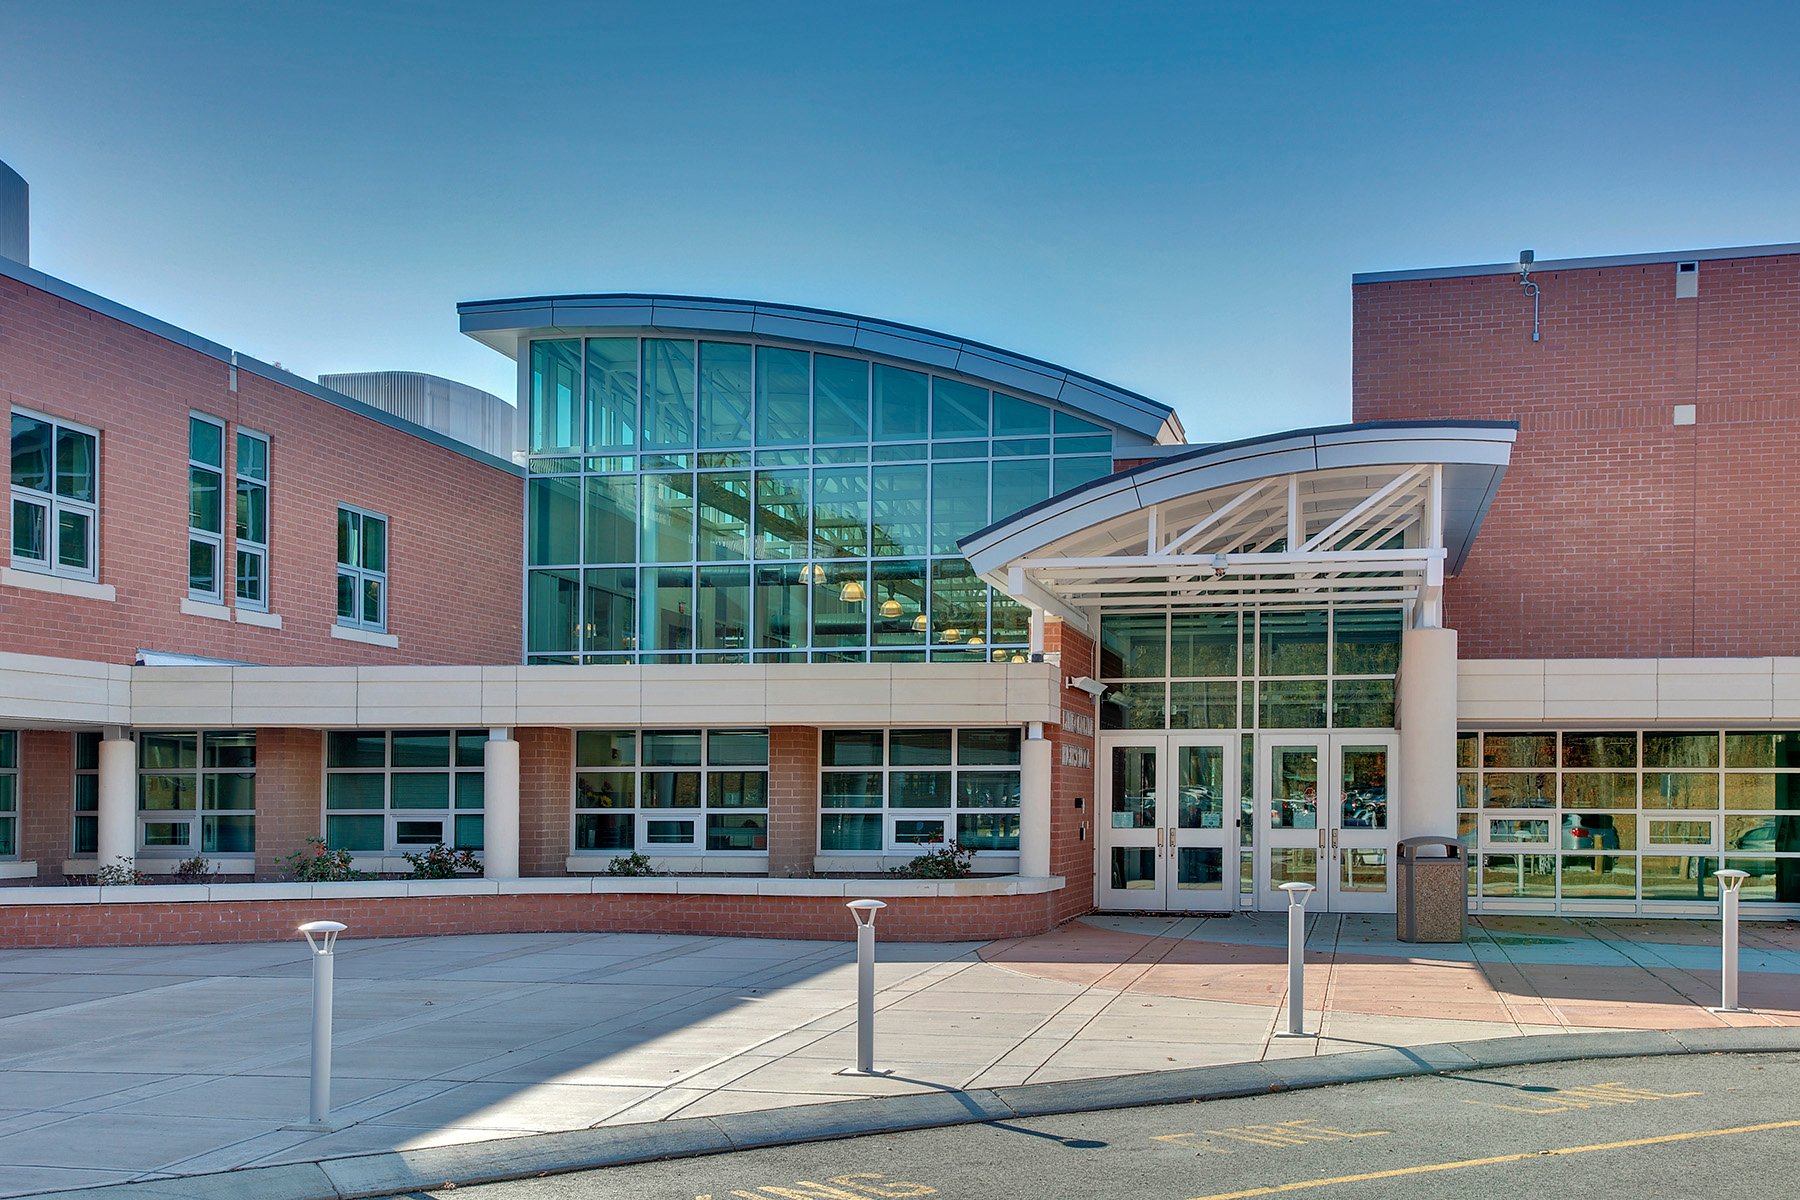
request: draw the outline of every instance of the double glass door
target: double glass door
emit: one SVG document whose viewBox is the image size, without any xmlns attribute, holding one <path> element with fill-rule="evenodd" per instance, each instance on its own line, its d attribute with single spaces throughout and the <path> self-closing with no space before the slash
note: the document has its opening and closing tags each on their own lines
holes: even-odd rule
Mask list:
<svg viewBox="0 0 1800 1200">
<path fill-rule="evenodd" d="M 1102 796 L 1105 807 L 1100 825 L 1097 901 L 1102 908 L 1172 911 L 1226 911 L 1233 907 L 1237 891 L 1238 760 L 1236 735 L 1132 734 L 1109 737 L 1101 743 Z"/>
<path fill-rule="evenodd" d="M 1392 733 L 1316 733 L 1263 734 L 1259 737 L 1255 772 L 1258 899 L 1263 910 L 1286 908 L 1286 897 L 1278 888 L 1286 882 L 1310 882 L 1317 889 L 1308 906 L 1314 911 L 1351 912 L 1393 911 L 1394 899 L 1391 771 L 1398 738 Z"/>
</svg>

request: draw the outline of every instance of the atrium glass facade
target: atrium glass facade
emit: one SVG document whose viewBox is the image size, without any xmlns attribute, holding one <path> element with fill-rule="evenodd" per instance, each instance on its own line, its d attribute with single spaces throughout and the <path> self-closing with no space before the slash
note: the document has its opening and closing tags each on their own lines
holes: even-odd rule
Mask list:
<svg viewBox="0 0 1800 1200">
<path fill-rule="evenodd" d="M 540 339 L 529 344 L 526 661 L 533 664 L 970 660 L 1023 654 L 1028 640 L 1028 611 L 981 582 L 955 550 L 958 537 L 1113 470 L 1113 430 L 1084 417 L 960 379 L 865 357 L 749 342 L 632 336 Z"/>
</svg>

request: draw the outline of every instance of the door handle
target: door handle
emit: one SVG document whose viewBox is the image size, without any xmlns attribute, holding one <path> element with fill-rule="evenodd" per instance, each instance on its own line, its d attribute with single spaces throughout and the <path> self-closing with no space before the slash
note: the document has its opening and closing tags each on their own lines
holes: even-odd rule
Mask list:
<svg viewBox="0 0 1800 1200">
<path fill-rule="evenodd" d="M 1338 835 L 1339 831 L 1334 827 L 1331 832 L 1331 847 L 1334 852 L 1338 847 Z"/>
<path fill-rule="evenodd" d="M 1157 833 L 1157 847 L 1160 852 L 1164 847 L 1164 829 L 1158 826 Z"/>
</svg>

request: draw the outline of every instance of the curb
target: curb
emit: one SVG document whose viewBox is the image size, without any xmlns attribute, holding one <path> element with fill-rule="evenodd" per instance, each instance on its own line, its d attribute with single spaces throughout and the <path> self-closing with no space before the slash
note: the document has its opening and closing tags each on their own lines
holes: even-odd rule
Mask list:
<svg viewBox="0 0 1800 1200">
<path fill-rule="evenodd" d="M 32 1194 L 28 1200 L 229 1200 L 252 1195 L 262 1200 L 357 1200 L 437 1188 L 498 1182 L 595 1168 L 861 1136 L 1039 1116 L 1234 1098 L 1359 1082 L 1575 1060 L 1714 1053 L 1800 1052 L 1800 1026 L 1534 1035 L 1176 1070 L 1084 1080 L 842 1101 L 773 1110 L 588 1129 L 405 1151 L 396 1151 Z"/>
</svg>

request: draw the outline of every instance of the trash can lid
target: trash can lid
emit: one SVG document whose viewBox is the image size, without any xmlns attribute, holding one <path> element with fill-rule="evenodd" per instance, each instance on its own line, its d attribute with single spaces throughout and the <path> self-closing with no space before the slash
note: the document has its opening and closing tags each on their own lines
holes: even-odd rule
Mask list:
<svg viewBox="0 0 1800 1200">
<path fill-rule="evenodd" d="M 1462 856 L 1465 848 L 1459 839 L 1429 835 L 1423 835 L 1399 840 L 1397 846 L 1403 857 L 1418 857 L 1412 852 L 1425 847 L 1441 848 L 1449 852 L 1445 856 L 1453 858 Z"/>
</svg>

